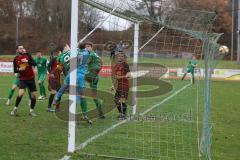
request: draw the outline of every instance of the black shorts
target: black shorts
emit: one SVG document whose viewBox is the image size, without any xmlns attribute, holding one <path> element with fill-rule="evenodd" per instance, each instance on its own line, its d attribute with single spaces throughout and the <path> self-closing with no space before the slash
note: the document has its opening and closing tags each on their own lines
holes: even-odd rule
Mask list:
<svg viewBox="0 0 240 160">
<path fill-rule="evenodd" d="M 125 89 L 126 90 L 116 90 L 115 96 L 115 100 L 119 100 L 120 98 L 124 98 L 126 101 L 128 98 L 128 94 L 129 90 Z"/>
<path fill-rule="evenodd" d="M 30 92 L 33 92 L 37 91 L 35 80 L 36 79 L 32 79 L 30 80 L 20 80 L 19 87 L 19 89 L 24 89 L 28 88 Z"/>
<path fill-rule="evenodd" d="M 49 83 L 48 88 L 49 91 L 55 90 L 53 91 L 58 91 L 61 87 L 61 83 L 57 81 L 52 80 L 48 80 L 48 85 Z"/>
</svg>

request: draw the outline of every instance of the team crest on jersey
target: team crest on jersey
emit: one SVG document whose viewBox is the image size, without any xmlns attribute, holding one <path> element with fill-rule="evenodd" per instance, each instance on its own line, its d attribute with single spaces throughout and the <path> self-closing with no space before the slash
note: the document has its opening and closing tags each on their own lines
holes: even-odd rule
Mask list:
<svg viewBox="0 0 240 160">
<path fill-rule="evenodd" d="M 23 63 L 18 66 L 21 68 L 26 68 L 28 65 L 29 67 L 28 63 Z"/>
<path fill-rule="evenodd" d="M 70 55 L 65 55 L 63 59 L 64 63 L 69 62 L 70 58 Z"/>
<path fill-rule="evenodd" d="M 59 62 L 63 64 L 68 63 L 70 60 L 70 51 L 66 51 L 68 52 L 64 52 L 60 55 L 59 60 Z"/>
</svg>

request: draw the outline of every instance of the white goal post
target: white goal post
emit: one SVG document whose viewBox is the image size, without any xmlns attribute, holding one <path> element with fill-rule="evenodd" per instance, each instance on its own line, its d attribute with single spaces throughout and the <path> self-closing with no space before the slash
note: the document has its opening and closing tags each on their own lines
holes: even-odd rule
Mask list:
<svg viewBox="0 0 240 160">
<path fill-rule="evenodd" d="M 78 0 L 72 0 L 71 9 L 71 52 L 70 77 L 70 86 L 76 86 L 77 73 L 76 68 L 76 58 L 78 39 Z M 70 153 L 74 153 L 76 144 L 75 146 L 76 122 L 76 116 L 75 118 L 76 112 L 76 87 L 70 87 L 69 102 L 73 102 L 69 104 L 69 113 L 68 140 L 68 152 Z"/>
</svg>

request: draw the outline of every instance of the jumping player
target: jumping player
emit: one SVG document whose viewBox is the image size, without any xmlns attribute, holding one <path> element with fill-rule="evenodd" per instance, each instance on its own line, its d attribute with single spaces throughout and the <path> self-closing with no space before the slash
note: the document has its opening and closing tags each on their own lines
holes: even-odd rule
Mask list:
<svg viewBox="0 0 240 160">
<path fill-rule="evenodd" d="M 129 66 L 127 63 L 125 55 L 123 52 L 120 52 L 116 54 L 116 63 L 113 67 L 113 75 L 112 73 L 113 78 L 113 82 L 116 90 L 115 97 L 115 103 L 119 112 L 119 119 L 122 120 L 126 118 L 127 110 L 127 106 L 126 102 L 128 97 L 129 87 L 129 80 L 127 79 L 131 78 L 131 76 Z"/>
<path fill-rule="evenodd" d="M 85 43 L 84 45 L 83 43 L 79 45 L 79 48 L 77 52 L 77 93 L 77 100 L 80 101 L 81 109 L 82 109 L 83 119 L 89 123 L 90 124 L 92 124 L 92 122 L 87 116 L 87 102 L 85 96 L 84 98 L 85 85 L 84 80 L 87 69 L 87 61 L 89 57 L 89 53 L 88 52 L 85 48 Z M 60 100 L 65 91 L 69 88 L 70 82 L 70 74 L 69 71 L 65 79 L 64 83 L 61 87 L 59 91 L 57 92 L 55 100 L 56 102 L 56 107 L 59 108 Z M 66 52 L 60 55 L 59 59 L 60 63 L 66 62 L 66 58 L 63 58 Z M 70 52 L 70 50 L 69 46 L 66 46 L 64 50 L 68 50 L 67 52 Z M 68 59 L 68 63 L 70 63 L 70 59 Z M 65 64 L 68 66 L 70 65 Z M 64 60 L 61 60 L 62 59 Z"/>
<path fill-rule="evenodd" d="M 36 54 L 36 58 L 34 58 L 35 63 L 37 64 L 38 76 L 38 83 L 40 91 L 40 97 L 38 97 L 39 100 L 43 100 L 46 99 L 46 92 L 44 84 L 45 79 L 47 75 L 47 61 L 48 61 L 46 57 L 43 57 L 41 52 L 39 51 L 37 51 Z"/>
<path fill-rule="evenodd" d="M 11 113 L 11 115 L 16 116 L 17 114 L 18 107 L 20 103 L 25 92 L 25 88 L 27 88 L 30 90 L 31 94 L 31 100 L 30 111 L 29 115 L 35 117 L 36 115 L 34 111 L 34 109 L 36 102 L 36 85 L 35 83 L 33 67 L 37 66 L 31 55 L 25 52 L 23 45 L 18 45 L 16 48 L 16 50 L 18 54 L 14 59 L 13 63 L 14 67 L 14 73 L 18 73 L 19 75 L 20 82 L 19 85 L 19 93 L 17 98 L 16 99 L 15 107 L 14 108 Z"/>
<path fill-rule="evenodd" d="M 65 45 L 62 53 L 59 54 L 57 58 L 57 61 L 63 66 L 64 70 L 65 79 L 63 84 L 62 84 L 60 88 L 56 94 L 55 101 L 56 105 L 56 109 L 58 110 L 60 105 L 61 98 L 65 91 L 67 91 L 69 89 L 69 85 L 67 81 L 67 77 L 69 77 L 70 71 L 69 72 L 70 68 L 70 55 L 71 57 L 70 47 L 67 45 Z"/>
<path fill-rule="evenodd" d="M 102 106 L 100 101 L 99 100 L 97 96 L 97 88 L 99 80 L 99 75 L 98 75 L 102 67 L 103 63 L 102 59 L 101 59 L 93 49 L 93 44 L 90 42 L 86 42 L 85 46 L 89 53 L 89 58 L 87 62 L 88 64 L 88 70 L 85 76 L 85 80 L 90 84 L 91 91 L 93 100 L 99 113 L 99 118 L 100 118 L 104 119 L 105 117 L 102 110 Z"/>
<path fill-rule="evenodd" d="M 193 55 L 192 60 L 189 61 L 187 67 L 187 72 L 185 73 L 184 74 L 182 78 L 183 81 L 184 79 L 188 73 L 191 73 L 191 83 L 194 84 L 195 82 L 195 78 L 194 73 L 196 66 L 197 68 L 196 56 L 194 56 Z"/>
</svg>

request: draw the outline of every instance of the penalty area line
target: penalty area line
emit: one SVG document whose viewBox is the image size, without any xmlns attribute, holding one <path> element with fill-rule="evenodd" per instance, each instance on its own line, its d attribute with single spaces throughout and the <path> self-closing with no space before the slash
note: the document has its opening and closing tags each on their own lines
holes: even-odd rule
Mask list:
<svg viewBox="0 0 240 160">
<path fill-rule="evenodd" d="M 130 117 L 128 118 L 127 119 L 122 121 L 115 124 L 98 134 L 88 139 L 85 142 L 81 143 L 77 148 L 76 146 L 76 150 L 80 150 L 83 149 L 89 144 L 99 138 L 103 136 L 109 132 L 123 124 L 127 123 L 131 119 Z M 171 95 L 163 100 L 159 103 L 152 106 L 148 109 L 139 115 L 144 115 L 148 113 L 154 109 L 158 107 L 171 99 L 190 86 L 192 85 L 190 84 L 188 84 L 186 85 L 180 89 L 176 91 Z M 71 157 L 66 155 L 61 159 L 59 160 L 70 160 Z"/>
</svg>

